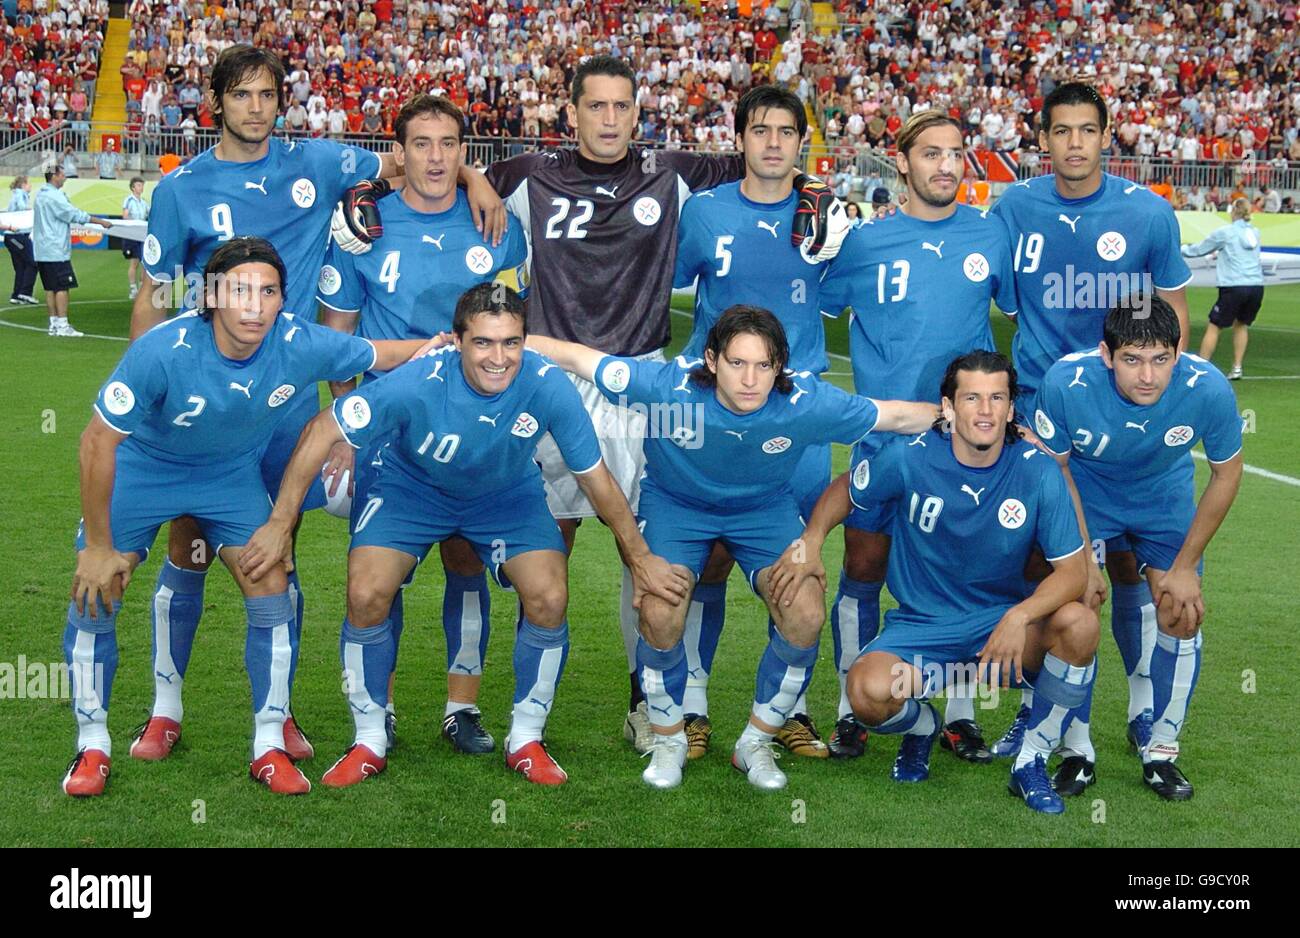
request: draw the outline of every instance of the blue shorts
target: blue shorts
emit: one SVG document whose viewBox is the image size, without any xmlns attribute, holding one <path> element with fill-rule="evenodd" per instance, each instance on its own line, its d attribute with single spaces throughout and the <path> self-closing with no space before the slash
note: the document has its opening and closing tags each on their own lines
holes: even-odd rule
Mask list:
<svg viewBox="0 0 1300 938">
<path fill-rule="evenodd" d="M 643 480 L 638 515 L 650 551 L 671 563 L 685 566 L 698 578 L 703 572 L 715 541 L 723 543 L 744 573 L 752 589 L 757 592 L 756 577 L 760 571 L 776 562 L 793 541 L 801 536 L 803 529 L 794 495 L 788 489 L 760 507 L 749 509 L 705 508 L 673 498 L 647 478 Z"/>
<path fill-rule="evenodd" d="M 511 588 L 501 565 L 518 555 L 537 550 L 566 551 L 558 525 L 548 509 L 540 476 L 509 491 L 488 493 L 471 499 L 452 495 L 416 479 L 390 460 L 376 467 L 358 452 L 359 473 L 354 493 L 350 523 L 352 536 L 349 550 L 370 545 L 402 551 L 422 561 L 433 546 L 457 534 L 466 540 L 503 588 Z"/>
<path fill-rule="evenodd" d="M 162 524 L 183 515 L 195 518 L 204 537 L 216 554 L 223 546 L 243 546 L 269 517 L 271 505 L 255 454 L 222 463 L 209 463 L 202 466 L 180 464 L 153 458 L 126 442 L 117 448 L 116 469 L 110 507 L 110 525 L 114 550 L 137 553 L 144 562 Z M 85 547 L 84 524 L 79 525 L 75 543 L 78 551 Z"/>
<path fill-rule="evenodd" d="M 886 501 L 872 502 L 861 508 L 850 501 L 850 512 L 844 522 L 846 527 L 872 533 L 892 534 L 893 523 L 897 512 L 898 499 L 891 499 Z M 888 446 L 905 446 L 913 443 L 913 438 L 883 432 L 871 434 L 854 452 L 869 459 L 876 457 Z"/>
<path fill-rule="evenodd" d="M 316 388 L 312 384 L 311 392 L 297 396 L 290 412 L 284 415 L 262 457 L 261 472 L 265 488 L 273 500 L 277 497 L 283 475 L 303 430 L 307 423 L 316 416 L 320 409 Z M 324 507 L 327 501 L 324 483 L 318 470 L 301 506 L 303 512 Z"/>
<path fill-rule="evenodd" d="M 831 476 L 831 446 L 827 444 L 807 448 L 796 467 L 790 483 L 801 517 L 805 522 L 809 519 L 818 500 L 830 482 Z"/>
<path fill-rule="evenodd" d="M 1119 517 L 1111 517 L 1123 513 L 1109 505 L 1089 504 L 1084 511 L 1092 539 L 1105 541 L 1105 554 L 1130 551 L 1135 554 L 1139 573 L 1143 573 L 1148 566 L 1165 572 L 1170 569 L 1182 547 L 1195 513 L 1195 505 L 1177 505 L 1157 518 L 1143 520 L 1141 532 L 1134 530 Z M 1197 568 L 1198 575 L 1203 573 L 1204 562 L 1203 557 Z M 1104 567 L 1106 561 L 1104 555 L 1098 562 Z"/>
<path fill-rule="evenodd" d="M 978 660 L 979 655 L 1001 618 L 1001 612 L 982 623 L 938 624 L 901 621 L 892 614 L 886 614 L 884 630 L 863 648 L 859 657 L 874 652 L 893 654 L 919 670 L 925 679 L 925 698 L 940 693 L 955 677 L 975 677 L 973 668 L 952 669 L 951 665 L 968 665 Z"/>
</svg>

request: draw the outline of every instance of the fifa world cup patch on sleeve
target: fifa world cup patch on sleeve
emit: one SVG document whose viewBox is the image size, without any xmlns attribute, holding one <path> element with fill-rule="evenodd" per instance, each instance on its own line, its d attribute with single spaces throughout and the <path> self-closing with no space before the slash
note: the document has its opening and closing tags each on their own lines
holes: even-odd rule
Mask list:
<svg viewBox="0 0 1300 938">
<path fill-rule="evenodd" d="M 356 431 L 364 428 L 371 422 L 371 410 L 369 404 L 363 397 L 354 396 L 345 400 L 342 409 L 342 417 L 345 424 Z"/>
<path fill-rule="evenodd" d="M 865 490 L 868 486 L 870 478 L 870 467 L 868 459 L 863 459 L 855 466 L 852 476 L 853 485 L 860 490 Z"/>
<path fill-rule="evenodd" d="M 1034 418 L 1035 428 L 1039 436 L 1044 440 L 1051 440 L 1055 435 L 1056 431 L 1052 422 L 1041 409 L 1037 409 Z"/>
<path fill-rule="evenodd" d="M 602 382 L 607 389 L 614 393 L 620 393 L 626 390 L 630 382 L 630 368 L 625 362 L 615 361 L 607 365 L 603 370 L 601 378 Z"/>
<path fill-rule="evenodd" d="M 158 263 L 161 258 L 162 251 L 160 243 L 157 237 L 152 234 L 148 234 L 145 240 L 143 250 L 143 258 L 146 263 L 152 265 Z"/>
<path fill-rule="evenodd" d="M 318 289 L 323 295 L 331 296 L 337 293 L 343 284 L 340 272 L 333 266 L 328 264 L 321 267 L 318 283 Z"/>
<path fill-rule="evenodd" d="M 112 414 L 118 416 L 125 415 L 133 409 L 135 402 L 134 394 L 128 386 L 122 382 L 116 381 L 109 384 L 105 389 L 103 396 L 106 409 Z"/>
</svg>

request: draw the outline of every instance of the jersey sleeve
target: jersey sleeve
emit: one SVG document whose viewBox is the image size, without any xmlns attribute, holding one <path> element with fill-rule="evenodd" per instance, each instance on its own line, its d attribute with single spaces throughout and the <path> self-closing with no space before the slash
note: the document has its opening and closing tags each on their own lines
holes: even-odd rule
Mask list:
<svg viewBox="0 0 1300 938">
<path fill-rule="evenodd" d="M 1235 395 L 1225 379 L 1220 378 L 1215 384 L 1214 393 L 1207 400 L 1205 427 L 1202 438 L 1202 444 L 1208 459 L 1211 463 L 1224 463 L 1236 456 L 1243 449 L 1242 419 L 1238 411 Z"/>
<path fill-rule="evenodd" d="M 299 322 L 295 318 L 295 324 L 301 325 L 302 329 L 297 338 L 289 339 L 286 333 L 286 339 L 292 343 L 304 340 L 312 380 L 343 381 L 373 368 L 376 358 L 376 349 L 369 340 L 342 332 L 311 322 Z"/>
<path fill-rule="evenodd" d="M 710 200 L 689 199 L 683 209 L 678 225 L 678 242 L 673 287 L 689 287 L 704 270 L 706 261 L 705 242 L 708 236 L 705 223 L 703 204 Z"/>
<path fill-rule="evenodd" d="M 1045 448 L 1057 456 L 1064 456 L 1071 451 L 1071 434 L 1068 426 L 1065 403 L 1065 393 L 1056 377 L 1058 369 L 1054 365 L 1045 377 L 1036 399 L 1037 413 L 1022 415 L 1026 426 L 1031 426 Z"/>
<path fill-rule="evenodd" d="M 365 295 L 365 282 L 357 271 L 355 257 L 337 246 L 331 238 L 319 276 L 317 288 L 317 302 L 340 312 L 353 313 L 360 311 Z"/>
<path fill-rule="evenodd" d="M 1075 511 L 1063 474 L 1055 463 L 1049 464 L 1043 460 L 1040 480 L 1036 521 L 1036 539 L 1047 561 L 1054 563 L 1078 552 L 1084 547 Z M 1034 462 L 1038 457 L 1033 455 L 1028 462 Z"/>
<path fill-rule="evenodd" d="M 829 383 L 818 381 L 817 410 L 820 421 L 831 441 L 847 445 L 855 443 L 869 434 L 879 421 L 879 410 L 875 401 L 869 398 L 849 393 Z"/>
<path fill-rule="evenodd" d="M 158 282 L 172 282 L 178 270 L 183 270 L 188 251 L 185 223 L 178 194 L 179 183 L 175 178 L 165 179 L 155 187 L 153 202 L 154 209 L 148 221 L 147 235 L 142 252 L 145 269 L 151 278 Z"/>
<path fill-rule="evenodd" d="M 415 399 L 417 389 L 413 385 L 426 378 L 429 363 L 422 359 L 414 362 L 409 362 L 373 381 L 367 381 L 357 390 L 334 401 L 332 410 L 336 423 L 350 445 L 355 449 L 363 449 L 372 443 L 405 426 L 410 420 L 410 402 Z"/>
<path fill-rule="evenodd" d="M 299 142 L 298 146 L 308 146 L 315 178 L 325 191 L 321 194 L 331 205 L 339 200 L 347 189 L 362 181 L 378 177 L 383 164 L 379 155 L 358 147 L 344 145 L 332 140 L 309 140 Z"/>
<path fill-rule="evenodd" d="M 590 472 L 600 464 L 602 455 L 592 422 L 574 385 L 559 370 L 554 370 L 543 376 L 543 382 L 549 386 L 547 390 L 549 430 L 568 468 L 574 473 L 580 475 Z"/>
<path fill-rule="evenodd" d="M 722 184 L 744 178 L 745 168 L 743 156 L 739 154 L 719 155 L 694 153 L 683 151 L 652 151 L 656 159 L 665 160 L 670 168 L 674 170 L 692 192 L 710 189 Z"/>
<path fill-rule="evenodd" d="M 508 287 L 524 298 L 527 297 L 530 280 L 528 266 L 528 249 L 527 240 L 519 219 L 510 213 L 507 217 L 508 224 L 503 246 L 502 263 L 494 278 L 494 282 Z"/>
<path fill-rule="evenodd" d="M 94 405 L 95 411 L 108 426 L 122 434 L 132 434 L 164 399 L 168 382 L 164 367 L 154 351 L 155 342 L 142 340 L 133 343 L 101 389 Z"/>
<path fill-rule="evenodd" d="M 1215 230 L 1202 241 L 1194 245 L 1185 245 L 1181 247 L 1180 252 L 1184 257 L 1197 257 L 1206 255 L 1222 248 L 1225 240 L 1224 236 L 1229 227 L 1225 226 Z"/>
<path fill-rule="evenodd" d="M 660 387 L 664 375 L 675 366 L 671 363 L 644 361 L 632 358 L 605 355 L 598 364 L 594 374 L 596 387 L 612 403 L 618 404 L 635 403 L 649 404 L 661 401 L 665 396 Z"/>
<path fill-rule="evenodd" d="M 1151 245 L 1148 264 L 1155 289 L 1174 290 L 1184 287 L 1190 282 L 1192 274 L 1180 251 L 1180 229 L 1172 208 L 1162 200 L 1151 223 L 1150 233 Z"/>
<path fill-rule="evenodd" d="M 900 446 L 886 446 L 874 452 L 868 444 L 858 443 L 853 448 L 850 461 L 850 499 L 855 507 L 866 509 L 874 503 L 890 501 L 903 493 L 902 461 L 905 448 Z"/>
<path fill-rule="evenodd" d="M 528 153 L 493 162 L 484 172 L 487 180 L 502 199 L 507 199 L 548 157 L 542 153 Z"/>
</svg>

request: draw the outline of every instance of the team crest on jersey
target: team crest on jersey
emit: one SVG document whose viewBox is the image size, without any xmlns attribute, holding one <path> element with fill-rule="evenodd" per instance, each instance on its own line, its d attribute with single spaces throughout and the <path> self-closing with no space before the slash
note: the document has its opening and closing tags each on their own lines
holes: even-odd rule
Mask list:
<svg viewBox="0 0 1300 938">
<path fill-rule="evenodd" d="M 466 252 L 465 262 L 469 270 L 478 275 L 484 275 L 491 270 L 493 263 L 492 255 L 483 245 L 475 245 Z"/>
<path fill-rule="evenodd" d="M 696 434 L 694 430 L 687 427 L 679 426 L 670 433 L 668 438 L 675 444 L 682 448 L 686 448 L 696 439 Z"/>
<path fill-rule="evenodd" d="M 332 296 L 340 290 L 342 284 L 341 273 L 334 267 L 329 264 L 322 266 L 318 281 L 318 288 L 321 293 L 327 296 Z"/>
<path fill-rule="evenodd" d="M 316 189 L 313 182 L 306 178 L 299 178 L 293 184 L 291 190 L 292 198 L 295 204 L 304 209 L 309 208 L 313 205 L 316 199 Z"/>
<path fill-rule="evenodd" d="M 1027 519 L 1027 512 L 1023 503 L 1016 498 L 1007 498 L 1001 504 L 998 511 L 998 522 L 1005 528 L 1014 530 L 1020 528 Z"/>
<path fill-rule="evenodd" d="M 764 453 L 772 455 L 782 453 L 789 449 L 792 444 L 792 439 L 782 436 L 773 438 L 767 441 L 761 446 Z"/>
<path fill-rule="evenodd" d="M 977 252 L 967 255 L 963 262 L 963 270 L 968 280 L 977 283 L 982 282 L 988 278 L 990 269 L 988 260 L 983 254 Z"/>
<path fill-rule="evenodd" d="M 1034 418 L 1035 428 L 1038 434 L 1042 439 L 1047 440 L 1052 439 L 1055 435 L 1055 427 L 1047 416 L 1041 409 L 1036 409 Z"/>
<path fill-rule="evenodd" d="M 854 487 L 860 490 L 864 490 L 868 487 L 870 479 L 870 473 L 869 460 L 863 458 L 853 470 L 852 479 Z"/>
<path fill-rule="evenodd" d="M 1096 244 L 1097 253 L 1103 260 L 1112 261 L 1117 261 L 1123 257 L 1126 251 L 1126 240 L 1123 235 L 1115 231 L 1107 231 L 1100 236 Z"/>
<path fill-rule="evenodd" d="M 290 399 L 296 393 L 296 388 L 290 384 L 283 384 L 272 392 L 267 401 L 268 406 L 272 408 L 279 407 Z"/>
<path fill-rule="evenodd" d="M 152 265 L 158 263 L 161 258 L 161 246 L 157 237 L 150 233 L 145 240 L 143 250 L 143 258 L 146 263 Z"/>
<path fill-rule="evenodd" d="M 135 402 L 134 394 L 127 385 L 118 380 L 109 384 L 105 389 L 103 397 L 106 408 L 112 414 L 120 416 L 128 413 L 133 409 Z"/>
<path fill-rule="evenodd" d="M 608 365 L 604 370 L 602 380 L 606 388 L 613 393 L 620 393 L 626 390 L 630 381 L 630 368 L 627 363 L 615 361 Z"/>
<path fill-rule="evenodd" d="M 655 199 L 648 196 L 640 197 L 634 204 L 632 211 L 637 222 L 647 227 L 655 225 L 660 219 L 662 212 L 661 207 Z"/>
<path fill-rule="evenodd" d="M 1172 447 L 1184 445 L 1188 443 L 1193 437 L 1195 431 L 1191 426 L 1185 425 L 1179 425 L 1168 430 L 1164 437 L 1165 445 Z"/>
<path fill-rule="evenodd" d="M 371 410 L 367 401 L 363 397 L 355 396 L 346 400 L 343 406 L 342 413 L 344 423 L 352 429 L 359 430 L 367 426 L 371 420 Z"/>
<path fill-rule="evenodd" d="M 539 428 L 536 418 L 526 412 L 521 412 L 513 423 L 511 430 L 511 434 L 522 438 L 530 438 L 536 434 Z"/>
</svg>

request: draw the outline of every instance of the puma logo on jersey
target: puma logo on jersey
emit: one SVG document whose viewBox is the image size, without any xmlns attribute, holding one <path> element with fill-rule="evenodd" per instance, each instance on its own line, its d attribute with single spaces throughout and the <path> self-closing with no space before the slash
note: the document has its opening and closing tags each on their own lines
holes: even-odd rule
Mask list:
<svg viewBox="0 0 1300 938">
<path fill-rule="evenodd" d="M 922 249 L 933 251 L 942 260 L 942 248 L 945 242 L 941 240 L 937 246 L 927 242 L 922 242 Z"/>
<path fill-rule="evenodd" d="M 675 391 L 682 391 L 689 394 L 691 392 L 689 387 L 690 374 L 683 375 L 681 384 L 673 389 Z"/>
<path fill-rule="evenodd" d="M 1125 429 L 1130 428 L 1137 429 L 1145 435 L 1146 427 L 1149 422 L 1149 419 L 1139 424 L 1128 420 L 1125 425 Z"/>
<path fill-rule="evenodd" d="M 985 489 L 985 486 L 978 490 L 973 490 L 968 484 L 964 484 L 960 487 L 962 492 L 970 495 L 974 500 L 977 507 L 979 506 L 982 493 Z"/>
<path fill-rule="evenodd" d="M 1194 388 L 1199 378 L 1208 373 L 1208 371 L 1196 369 L 1193 365 L 1192 370 L 1193 373 L 1186 383 L 1188 388 Z"/>
<path fill-rule="evenodd" d="M 774 238 L 778 237 L 777 227 L 779 227 L 780 221 L 769 223 L 761 220 L 756 223 L 758 227 L 770 232 Z"/>
<path fill-rule="evenodd" d="M 499 413 L 493 417 L 489 417 L 485 415 L 479 415 L 478 420 L 482 422 L 492 425 L 495 429 L 496 425 L 496 420 L 502 415 Z"/>
<path fill-rule="evenodd" d="M 607 195 L 611 199 L 616 198 L 616 192 L 621 184 L 607 188 L 603 186 L 595 186 L 595 193 Z"/>
<path fill-rule="evenodd" d="M 723 432 L 727 434 L 735 436 L 739 440 L 743 442 L 743 435 L 749 431 L 744 431 L 724 430 Z"/>
<path fill-rule="evenodd" d="M 1071 229 L 1072 233 L 1076 233 L 1076 225 L 1082 216 L 1077 216 L 1072 219 L 1066 216 L 1063 213 L 1058 215 L 1058 220 L 1069 225 Z"/>
<path fill-rule="evenodd" d="M 265 188 L 266 176 L 263 176 L 259 182 L 245 181 L 244 186 L 245 191 L 251 189 L 260 191 L 264 196 L 268 195 Z"/>
<path fill-rule="evenodd" d="M 539 377 L 545 376 L 548 371 L 558 366 L 554 363 L 549 361 L 544 363 L 537 373 Z"/>
<path fill-rule="evenodd" d="M 1086 369 L 1082 366 L 1078 366 L 1074 377 L 1068 387 L 1080 386 L 1083 387 L 1088 387 L 1087 383 L 1081 380 L 1083 374 Z"/>
<path fill-rule="evenodd" d="M 183 175 L 188 174 L 192 174 L 193 171 L 183 166 L 176 168 L 173 174 L 174 178 L 178 178 Z"/>
<path fill-rule="evenodd" d="M 807 390 L 796 384 L 794 385 L 795 391 L 790 398 L 790 404 L 792 405 L 796 404 L 800 397 L 807 393 Z"/>
<path fill-rule="evenodd" d="M 1127 195 L 1131 194 L 1135 191 L 1145 188 L 1137 183 L 1133 183 L 1124 189 L 1124 194 Z"/>
<path fill-rule="evenodd" d="M 919 434 L 907 444 L 909 447 L 919 445 L 923 448 L 927 446 L 924 438 L 926 433 Z"/>
<path fill-rule="evenodd" d="M 172 347 L 173 349 L 180 348 L 187 348 L 192 349 L 192 346 L 185 342 L 185 337 L 187 332 L 187 328 L 180 328 L 176 343 Z"/>
<path fill-rule="evenodd" d="M 233 381 L 229 383 L 229 390 L 237 390 L 243 393 L 245 397 L 251 400 L 251 386 L 253 382 L 251 380 L 245 385 L 241 385 Z"/>
<path fill-rule="evenodd" d="M 445 383 L 445 379 L 440 376 L 440 372 L 445 362 L 440 359 L 435 362 L 433 370 L 429 376 L 424 380 L 436 379 Z"/>
<path fill-rule="evenodd" d="M 291 342 L 296 332 L 300 331 L 302 328 L 295 323 L 286 334 L 285 339 L 286 342 Z"/>
<path fill-rule="evenodd" d="M 428 235 L 422 235 L 421 242 L 435 245 L 439 249 L 440 253 L 443 250 L 442 241 L 445 237 L 445 233 L 439 235 L 436 239 Z"/>
</svg>

